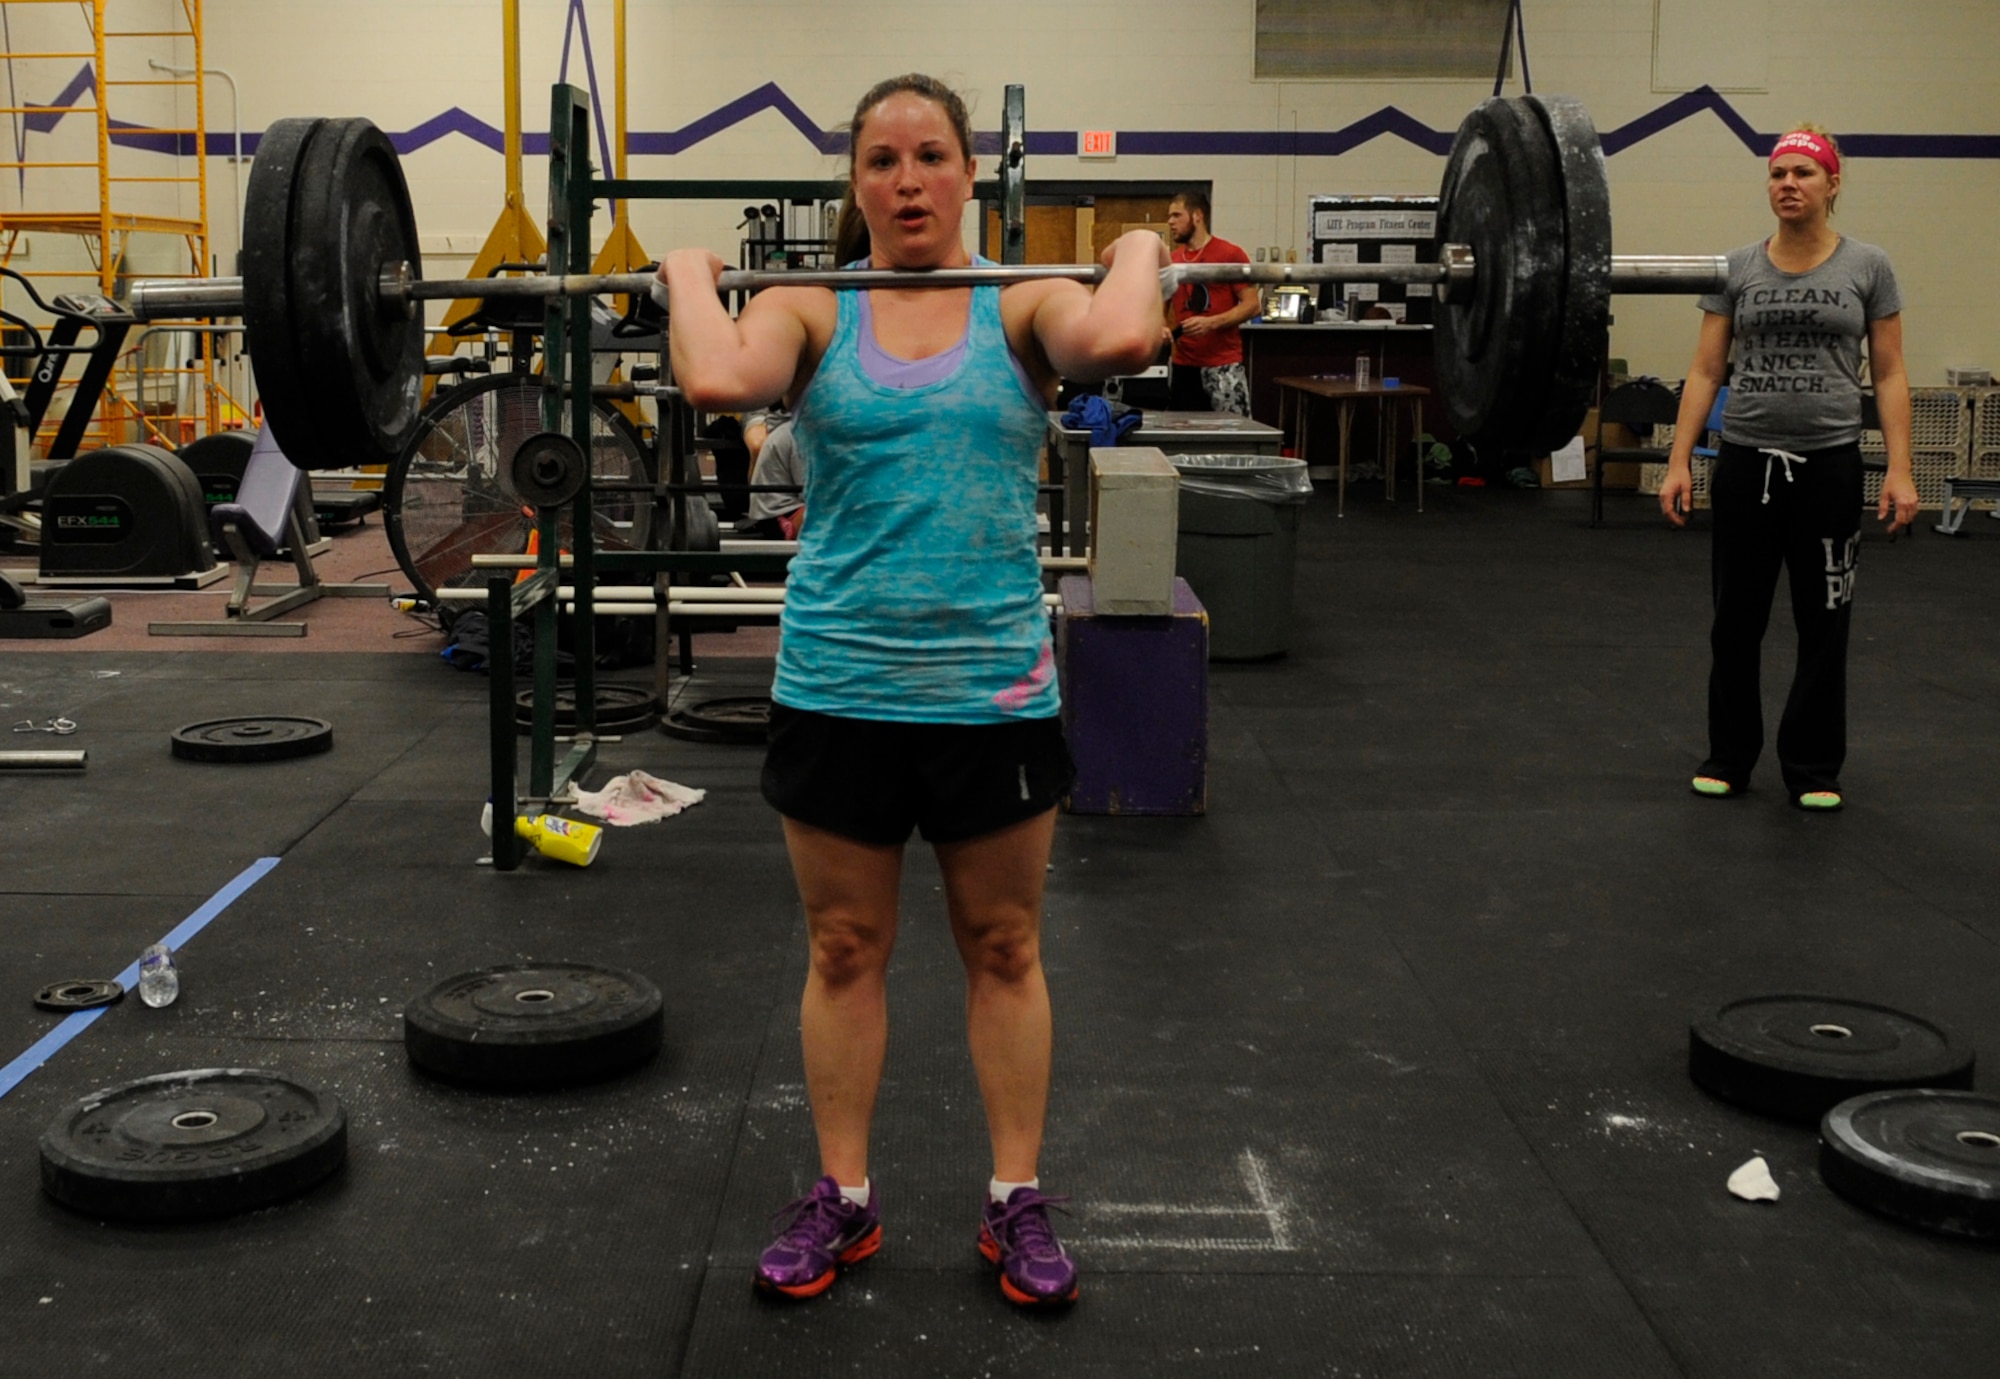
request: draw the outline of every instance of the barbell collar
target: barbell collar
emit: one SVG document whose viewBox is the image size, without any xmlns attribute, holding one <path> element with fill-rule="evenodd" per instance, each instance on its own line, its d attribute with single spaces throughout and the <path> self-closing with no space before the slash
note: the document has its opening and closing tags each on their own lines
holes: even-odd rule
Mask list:
<svg viewBox="0 0 2000 1379">
<path fill-rule="evenodd" d="M 139 280 L 131 283 L 126 304 L 127 310 L 140 322 L 216 317 L 237 317 L 242 315 L 244 302 L 243 280 L 239 277 L 224 278 Z"/>
<path fill-rule="evenodd" d="M 1440 246 L 1439 263 L 1445 272 L 1437 290 L 1440 302 L 1449 304 L 1460 296 L 1470 294 L 1476 279 L 1476 266 L 1474 253 L 1468 244 L 1447 243 Z"/>
</svg>

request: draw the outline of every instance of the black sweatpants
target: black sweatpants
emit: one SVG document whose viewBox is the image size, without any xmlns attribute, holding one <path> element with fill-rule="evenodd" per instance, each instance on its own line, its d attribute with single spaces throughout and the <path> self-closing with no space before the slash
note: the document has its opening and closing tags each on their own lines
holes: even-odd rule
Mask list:
<svg viewBox="0 0 2000 1379">
<path fill-rule="evenodd" d="M 1168 410 L 1190 412 L 1209 412 L 1212 408 L 1203 382 L 1201 367 L 1194 365 L 1184 365 L 1176 362 L 1169 366 L 1169 399 Z"/>
<path fill-rule="evenodd" d="M 1859 445 L 1807 452 L 1789 462 L 1768 451 L 1724 443 L 1711 474 L 1710 495 L 1713 516 L 1711 670 L 1708 699 L 1710 754 L 1700 773 L 1746 787 L 1764 741 L 1760 683 L 1761 650 L 1781 566 L 1788 574 L 1799 655 L 1775 744 L 1785 786 L 1791 795 L 1836 789 L 1846 750 L 1845 669 L 1859 538 L 1863 485 Z"/>
</svg>

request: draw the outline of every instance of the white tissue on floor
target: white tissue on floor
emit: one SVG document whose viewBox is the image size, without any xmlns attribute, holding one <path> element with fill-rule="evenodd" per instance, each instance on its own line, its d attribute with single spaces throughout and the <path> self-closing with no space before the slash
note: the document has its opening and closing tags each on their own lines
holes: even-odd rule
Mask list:
<svg viewBox="0 0 2000 1379">
<path fill-rule="evenodd" d="M 683 786 L 636 770 L 614 778 L 598 791 L 578 790 L 576 808 L 613 826 L 629 826 L 670 817 L 703 800 L 706 790 Z"/>
<path fill-rule="evenodd" d="M 1770 1172 L 1766 1160 L 1761 1156 L 1756 1156 L 1737 1168 L 1727 1180 L 1728 1191 L 1741 1199 L 1753 1201 L 1778 1201 L 1781 1192 Z"/>
</svg>

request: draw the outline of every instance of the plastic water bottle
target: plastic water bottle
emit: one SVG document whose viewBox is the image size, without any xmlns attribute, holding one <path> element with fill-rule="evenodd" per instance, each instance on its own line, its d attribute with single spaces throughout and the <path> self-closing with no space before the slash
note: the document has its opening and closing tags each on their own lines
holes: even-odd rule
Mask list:
<svg viewBox="0 0 2000 1379">
<path fill-rule="evenodd" d="M 1370 358 L 1367 354 L 1357 355 L 1354 372 L 1354 378 L 1355 386 L 1360 389 L 1366 389 L 1370 386 L 1371 364 Z"/>
<path fill-rule="evenodd" d="M 147 1007 L 158 1008 L 172 1004 L 177 998 L 180 987 L 177 969 L 171 950 L 163 943 L 150 945 L 144 952 L 140 961 L 139 996 Z"/>
</svg>

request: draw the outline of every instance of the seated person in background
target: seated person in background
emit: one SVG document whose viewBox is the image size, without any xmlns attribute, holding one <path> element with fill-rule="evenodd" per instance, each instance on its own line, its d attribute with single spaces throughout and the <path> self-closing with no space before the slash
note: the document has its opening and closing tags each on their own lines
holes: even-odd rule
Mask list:
<svg viewBox="0 0 2000 1379">
<path fill-rule="evenodd" d="M 768 408 L 755 410 L 745 413 L 742 419 L 742 435 L 753 466 L 770 431 L 788 420 L 790 416 L 789 410 L 781 403 Z"/>
<path fill-rule="evenodd" d="M 796 540 L 805 518 L 803 493 L 754 492 L 759 485 L 805 486 L 806 462 L 793 434 L 792 422 L 781 414 L 757 414 L 744 429 L 753 457 L 749 514 L 749 534 L 777 539 Z"/>
</svg>

